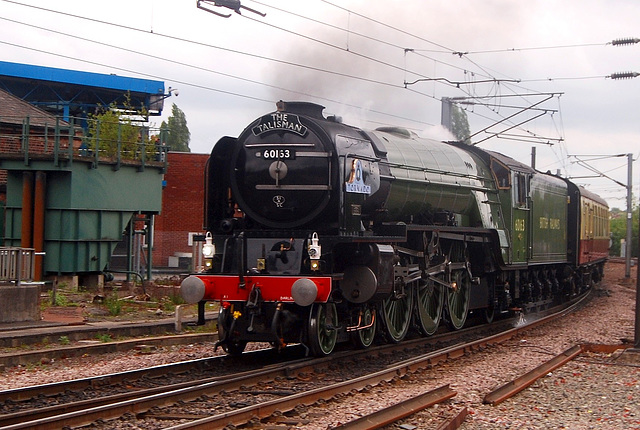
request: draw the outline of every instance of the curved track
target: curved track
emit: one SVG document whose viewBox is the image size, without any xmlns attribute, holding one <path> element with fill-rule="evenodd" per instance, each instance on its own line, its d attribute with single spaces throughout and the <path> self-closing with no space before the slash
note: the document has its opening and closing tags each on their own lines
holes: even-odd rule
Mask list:
<svg viewBox="0 0 640 430">
<path fill-rule="evenodd" d="M 101 420 L 120 419 L 135 420 L 140 428 L 145 428 L 144 420 L 163 420 L 164 426 L 173 423 L 178 428 L 212 428 L 223 422 L 243 423 L 255 416 L 264 417 L 276 410 L 283 411 L 294 408 L 299 404 L 311 404 L 318 400 L 379 383 L 443 361 L 513 337 L 518 332 L 563 316 L 578 304 L 519 327 L 501 330 L 498 334 L 487 335 L 485 326 L 394 344 L 371 348 L 365 351 L 344 351 L 319 359 L 305 359 L 303 348 L 291 348 L 286 351 L 292 354 L 287 362 L 272 361 L 266 368 L 248 370 L 242 374 L 223 374 L 220 364 L 230 360 L 222 358 L 187 362 L 122 374 L 29 388 L 0 393 L 0 399 L 24 399 L 45 388 L 47 393 L 63 392 L 83 386 L 92 387 L 103 384 L 112 385 L 116 377 L 128 380 L 129 392 L 69 404 L 60 399 L 61 405 L 51 407 L 40 415 L 35 415 L 37 411 L 19 411 L 13 416 L 7 414 L 0 416 L 0 427 L 4 429 L 43 428 L 59 428 L 65 426 L 82 426 Z M 171 384 L 161 387 L 142 389 L 132 379 L 142 375 L 180 373 L 203 367 L 216 374 L 206 378 L 201 375 L 194 380 Z M 264 363 L 270 350 L 244 354 L 249 361 Z M 513 325 L 514 321 L 502 321 L 503 325 Z M 467 340 L 460 344 L 460 336 L 466 336 Z M 185 410 L 200 411 L 186 414 Z"/>
</svg>

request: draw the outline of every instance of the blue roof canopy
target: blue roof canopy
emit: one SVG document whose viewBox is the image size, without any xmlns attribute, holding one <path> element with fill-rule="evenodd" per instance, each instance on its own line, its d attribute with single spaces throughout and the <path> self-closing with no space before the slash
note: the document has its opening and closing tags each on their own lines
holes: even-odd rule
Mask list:
<svg viewBox="0 0 640 430">
<path fill-rule="evenodd" d="M 103 74 L 0 61 L 0 87 L 13 95 L 53 113 L 64 115 L 66 120 L 69 116 L 85 117 L 99 106 L 108 106 L 114 104 L 119 108 L 125 108 L 128 94 L 130 106 L 136 109 L 145 108 L 150 115 L 161 115 L 166 95 L 163 81 L 127 77 L 110 74 Z"/>
</svg>

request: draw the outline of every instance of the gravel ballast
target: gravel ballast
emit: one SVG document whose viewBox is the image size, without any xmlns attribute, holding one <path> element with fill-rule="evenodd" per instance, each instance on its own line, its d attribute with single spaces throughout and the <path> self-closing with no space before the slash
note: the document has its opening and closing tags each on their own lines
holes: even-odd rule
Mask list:
<svg viewBox="0 0 640 430">
<path fill-rule="evenodd" d="M 468 416 L 460 429 L 640 429 L 640 354 L 629 351 L 610 353 L 586 353 L 552 372 L 512 398 L 494 406 L 482 403 L 486 394 L 577 344 L 617 344 L 634 339 L 636 267 L 632 268 L 631 279 L 624 279 L 624 264 L 608 263 L 604 280 L 589 303 L 583 308 L 559 321 L 529 330 L 523 335 L 509 341 L 419 372 L 402 380 L 301 410 L 305 424 L 288 428 L 327 429 L 415 395 L 448 384 L 459 393 L 448 402 L 415 414 L 386 428 L 435 428 L 445 419 L 467 407 Z M 117 372 L 212 355 L 213 345 L 209 343 L 160 348 L 147 355 L 136 351 L 66 359 L 43 365 L 7 368 L 0 376 L 0 390 Z"/>
</svg>

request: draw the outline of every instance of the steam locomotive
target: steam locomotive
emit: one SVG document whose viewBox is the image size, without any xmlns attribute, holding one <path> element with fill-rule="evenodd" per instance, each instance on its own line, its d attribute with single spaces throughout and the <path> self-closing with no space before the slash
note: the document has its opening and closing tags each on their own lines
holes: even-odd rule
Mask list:
<svg viewBox="0 0 640 430">
<path fill-rule="evenodd" d="M 580 294 L 602 278 L 609 245 L 608 206 L 603 199 L 562 177 L 538 171 L 502 154 L 455 142 L 443 142 L 421 138 L 407 129 L 394 127 L 366 130 L 344 124 L 336 117 L 323 117 L 324 107 L 308 102 L 277 102 L 277 110 L 255 120 L 236 138 L 222 137 L 213 148 L 205 171 L 205 271 L 187 276 L 180 288 L 187 303 L 219 302 L 219 343 L 229 355 L 241 354 L 248 342 L 268 342 L 279 349 L 290 343 L 302 343 L 315 355 L 329 355 L 338 342 L 349 341 L 364 349 L 377 339 L 400 343 L 412 328 L 431 336 L 443 321 L 453 329 L 463 328 L 471 312 L 490 320 L 515 309 L 536 310 Z"/>
</svg>

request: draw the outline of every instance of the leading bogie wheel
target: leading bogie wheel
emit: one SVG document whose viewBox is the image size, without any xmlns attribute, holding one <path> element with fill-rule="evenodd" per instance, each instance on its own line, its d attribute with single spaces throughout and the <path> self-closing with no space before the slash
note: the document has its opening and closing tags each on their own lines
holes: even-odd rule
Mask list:
<svg viewBox="0 0 640 430">
<path fill-rule="evenodd" d="M 338 319 L 336 307 L 334 303 L 320 304 L 315 303 L 311 307 L 308 324 L 308 337 L 309 347 L 313 355 L 318 356 L 322 356 L 330 354 L 333 350 L 337 342 L 337 335 Z"/>
<path fill-rule="evenodd" d="M 238 356 L 242 354 L 246 347 L 247 343 L 246 341 L 242 341 L 233 338 L 233 334 L 229 333 L 227 338 L 227 332 L 231 329 L 233 322 L 233 317 L 228 308 L 220 308 L 217 325 L 218 333 L 218 339 L 226 339 L 226 341 L 221 346 L 226 353 L 231 356 Z"/>
<path fill-rule="evenodd" d="M 401 342 L 406 336 L 410 327 L 412 315 L 412 310 L 414 306 L 414 297 L 412 288 L 406 287 L 403 295 L 392 295 L 383 301 L 383 315 L 385 334 L 389 341 L 396 343 Z"/>
<path fill-rule="evenodd" d="M 469 309 L 469 305 L 471 281 L 468 273 L 466 269 L 461 270 L 456 270 L 452 275 L 452 284 L 455 284 L 455 287 L 449 288 L 447 294 L 447 307 L 450 327 L 457 330 L 462 328 L 466 321 Z"/>
</svg>

